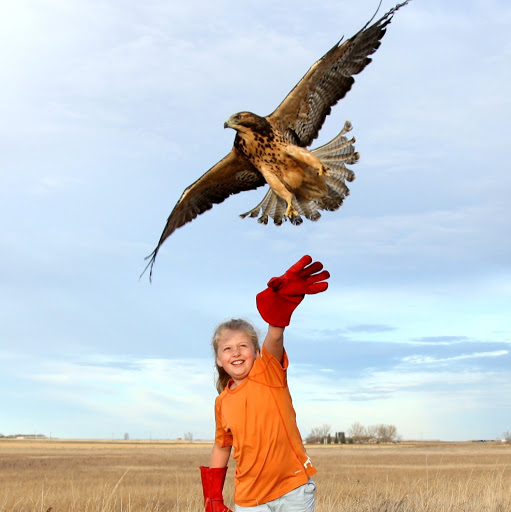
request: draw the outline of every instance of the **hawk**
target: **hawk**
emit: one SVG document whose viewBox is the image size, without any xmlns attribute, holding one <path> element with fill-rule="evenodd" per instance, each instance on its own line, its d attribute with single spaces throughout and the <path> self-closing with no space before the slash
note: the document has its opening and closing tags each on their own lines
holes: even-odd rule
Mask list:
<svg viewBox="0 0 511 512">
<path fill-rule="evenodd" d="M 170 215 L 156 247 L 146 259 L 150 260 L 143 273 L 150 267 L 150 280 L 156 256 L 163 242 L 177 229 L 232 195 L 268 184 L 269 188 L 261 202 L 240 217 L 258 217 L 258 223 L 267 224 L 270 216 L 278 226 L 288 219 L 294 225 L 302 224 L 302 216 L 316 222 L 321 215 L 319 210 L 336 211 L 350 191 L 345 183 L 355 180 L 355 175 L 345 164 L 354 164 L 360 158 L 354 147 L 355 139 L 344 136 L 353 128 L 348 120 L 342 130 L 334 139 L 319 148 L 311 150 L 306 149 L 316 137 L 332 107 L 350 90 L 354 82 L 353 75 L 360 73 L 372 60 L 369 56 L 376 51 L 395 12 L 411 0 L 406 0 L 392 8 L 371 26 L 372 19 L 352 37 L 343 42 L 342 38 L 325 55 L 315 62 L 273 113 L 265 117 L 249 112 L 240 112 L 231 116 L 223 125 L 236 131 L 233 149 L 196 181 L 185 189 Z"/>
</svg>

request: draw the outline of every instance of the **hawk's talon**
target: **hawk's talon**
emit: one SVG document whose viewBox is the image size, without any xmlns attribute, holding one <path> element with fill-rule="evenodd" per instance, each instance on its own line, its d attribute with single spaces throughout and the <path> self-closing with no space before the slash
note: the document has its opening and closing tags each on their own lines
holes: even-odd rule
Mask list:
<svg viewBox="0 0 511 512">
<path fill-rule="evenodd" d="M 318 171 L 318 176 L 323 176 L 330 177 L 330 173 L 328 172 L 329 168 L 328 166 L 322 165 L 322 166 Z"/>
<path fill-rule="evenodd" d="M 289 217 L 287 218 L 292 218 L 296 216 L 298 216 L 298 214 L 297 210 L 293 207 L 291 203 L 290 202 L 287 206 L 285 213 L 285 216 Z"/>
</svg>

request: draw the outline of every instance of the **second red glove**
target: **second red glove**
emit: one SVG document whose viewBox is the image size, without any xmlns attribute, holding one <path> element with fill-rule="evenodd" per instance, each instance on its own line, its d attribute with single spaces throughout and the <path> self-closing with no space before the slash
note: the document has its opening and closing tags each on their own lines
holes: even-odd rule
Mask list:
<svg viewBox="0 0 511 512">
<path fill-rule="evenodd" d="M 229 508 L 224 505 L 222 492 L 227 471 L 227 467 L 221 468 L 212 468 L 201 466 L 200 468 L 204 499 L 205 512 L 232 512 Z"/>
</svg>

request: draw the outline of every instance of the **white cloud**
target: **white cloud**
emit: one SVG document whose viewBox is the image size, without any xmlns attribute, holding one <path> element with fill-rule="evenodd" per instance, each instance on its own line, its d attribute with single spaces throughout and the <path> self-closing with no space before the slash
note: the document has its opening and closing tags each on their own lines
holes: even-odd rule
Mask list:
<svg viewBox="0 0 511 512">
<path fill-rule="evenodd" d="M 76 425 L 73 434 L 80 437 L 107 437 L 114 426 L 131 432 L 134 437 L 144 437 L 150 431 L 179 437 L 186 431 L 193 431 L 196 437 L 212 439 L 213 433 L 213 419 L 212 415 L 214 395 L 212 360 L 190 359 L 137 359 L 126 357 L 88 356 L 77 362 L 35 358 L 22 360 L 11 354 L 11 360 L 17 360 L 9 369 L 9 377 L 21 383 L 19 390 L 12 394 L 19 394 L 25 404 L 58 402 L 60 406 L 56 416 L 67 415 L 66 410 L 78 407 L 90 417 L 87 425 Z M 56 436 L 57 425 L 53 424 L 52 430 Z"/>
<path fill-rule="evenodd" d="M 470 354 L 463 354 L 451 357 L 443 358 L 439 358 L 421 355 L 415 355 L 407 356 L 402 359 L 403 363 L 414 365 L 427 365 L 429 366 L 448 363 L 462 360 L 484 358 L 488 358 L 504 356 L 509 354 L 509 351 L 505 350 L 498 350 L 500 351 L 485 352 L 481 352 Z"/>
<path fill-rule="evenodd" d="M 323 424 L 331 424 L 333 431 L 348 431 L 350 425 L 356 421 L 369 425 L 380 423 L 387 423 L 396 425 L 400 434 L 406 439 L 431 439 L 460 440 L 478 438 L 494 439 L 511 419 L 509 413 L 501 410 L 498 419 L 493 418 L 495 408 L 501 408 L 511 390 L 505 372 L 483 371 L 460 372 L 444 370 L 424 370 L 396 368 L 389 371 L 374 370 L 357 378 L 343 377 L 342 370 L 331 376 L 316 372 L 314 366 L 290 367 L 290 384 L 303 436 L 307 435 L 311 428 Z M 475 411 L 488 409 L 493 420 L 488 422 L 474 419 Z"/>
<path fill-rule="evenodd" d="M 49 194 L 53 192 L 58 192 L 70 186 L 76 185 L 80 185 L 84 183 L 84 181 L 78 178 L 66 176 L 47 176 L 42 178 L 38 184 L 32 189 L 31 194 L 38 196 L 43 196 Z"/>
</svg>

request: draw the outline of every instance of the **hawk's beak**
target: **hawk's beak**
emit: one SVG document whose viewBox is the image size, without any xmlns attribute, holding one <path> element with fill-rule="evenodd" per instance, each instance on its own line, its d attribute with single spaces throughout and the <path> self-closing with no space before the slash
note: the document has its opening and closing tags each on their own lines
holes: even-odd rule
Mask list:
<svg viewBox="0 0 511 512">
<path fill-rule="evenodd" d="M 224 129 L 227 128 L 231 127 L 230 126 L 230 119 L 229 119 L 225 122 L 224 123 Z"/>
</svg>

